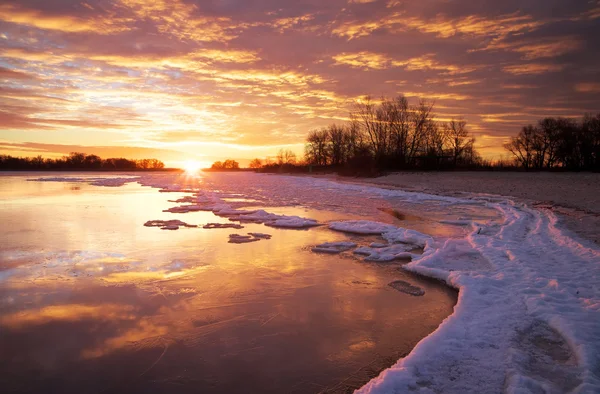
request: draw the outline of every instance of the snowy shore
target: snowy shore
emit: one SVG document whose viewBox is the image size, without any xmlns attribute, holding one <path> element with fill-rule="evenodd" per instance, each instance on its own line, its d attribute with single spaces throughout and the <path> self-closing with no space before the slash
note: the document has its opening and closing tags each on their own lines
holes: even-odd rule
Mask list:
<svg viewBox="0 0 600 394">
<path fill-rule="evenodd" d="M 483 193 L 507 197 L 512 200 L 524 202 L 533 207 L 538 206 L 552 209 L 568 229 L 600 245 L 600 173 L 499 172 L 474 172 L 399 172 L 376 178 L 362 178 L 359 182 L 381 186 L 398 188 L 403 190 L 451 196 L 460 196 L 466 193 Z M 346 183 L 352 178 L 335 178 Z"/>
</svg>

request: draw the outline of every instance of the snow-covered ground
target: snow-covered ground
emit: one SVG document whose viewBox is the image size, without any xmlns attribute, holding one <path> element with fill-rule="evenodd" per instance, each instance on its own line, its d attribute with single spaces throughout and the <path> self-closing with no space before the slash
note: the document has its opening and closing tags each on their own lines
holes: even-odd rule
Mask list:
<svg viewBox="0 0 600 394">
<path fill-rule="evenodd" d="M 367 256 L 368 261 L 383 262 L 410 257 L 412 261 L 404 265 L 404 269 L 441 280 L 460 290 L 459 301 L 453 314 L 433 333 L 421 341 L 411 353 L 360 389 L 360 393 L 501 393 L 529 393 L 600 392 L 600 250 L 593 244 L 563 230 L 551 210 L 533 209 L 524 204 L 495 196 L 476 194 L 448 197 L 380 188 L 368 185 L 340 183 L 324 179 L 246 174 L 209 174 L 197 185 L 184 184 L 169 174 L 147 174 L 139 178 L 106 181 L 107 186 L 132 181 L 158 188 L 164 192 L 185 190 L 195 195 L 178 202 L 188 204 L 169 212 L 207 209 L 241 223 L 246 220 L 276 227 L 309 227 L 327 224 L 332 231 L 382 236 L 381 242 L 355 249 L 354 253 Z M 425 234 L 419 231 L 418 224 L 405 228 L 391 221 L 380 223 L 371 221 L 372 207 L 382 202 L 395 206 L 409 207 L 412 211 L 437 220 L 438 225 L 455 231 L 438 234 Z M 318 223 L 308 218 L 289 216 L 258 209 L 250 212 L 243 202 L 226 204 L 224 198 L 261 201 L 266 206 L 301 206 L 347 213 L 353 220 Z M 350 251 L 354 246 L 350 241 L 346 243 L 312 245 L 326 252 Z M 94 185 L 101 185 L 103 180 L 93 179 Z M 378 203 L 365 204 L 369 199 Z"/>
</svg>

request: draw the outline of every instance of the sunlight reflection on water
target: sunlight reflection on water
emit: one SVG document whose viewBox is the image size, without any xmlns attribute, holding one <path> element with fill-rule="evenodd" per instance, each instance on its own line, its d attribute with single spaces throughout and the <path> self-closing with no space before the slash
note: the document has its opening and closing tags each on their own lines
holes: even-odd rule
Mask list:
<svg viewBox="0 0 600 394">
<path fill-rule="evenodd" d="M 332 241 L 371 242 L 375 237 L 350 236 L 319 227 L 308 230 L 283 230 L 248 222 L 243 230 L 186 228 L 171 232 L 142 226 L 146 221 L 178 219 L 195 224 L 231 222 L 210 212 L 165 213 L 183 193 L 164 193 L 132 183 L 116 188 L 91 186 L 85 183 L 26 182 L 27 176 L 0 177 L 0 213 L 4 224 L 0 236 L 0 355 L 0 384 L 10 390 L 35 392 L 41 389 L 65 392 L 99 391 L 158 392 L 248 392 L 318 392 L 328 387 L 338 392 L 361 385 L 407 352 L 451 313 L 456 293 L 439 284 L 419 279 L 398 270 L 398 264 L 376 265 L 359 261 L 350 252 L 332 256 L 311 253 L 311 246 Z M 238 207 L 256 206 L 267 200 L 267 211 L 327 221 L 368 217 L 399 225 L 399 220 L 378 208 L 396 206 L 396 202 L 356 195 L 333 199 L 324 197 L 336 191 L 299 191 L 296 198 L 282 197 L 277 189 L 269 190 L 270 178 L 262 177 L 263 186 L 245 178 L 211 173 L 206 179 L 183 179 L 187 185 L 221 193 Z M 227 244 L 228 235 L 232 233 L 262 232 L 273 235 L 271 239 L 240 245 Z M 417 219 L 412 226 L 435 235 L 451 236 L 462 229 Z M 414 283 L 426 291 L 422 298 L 396 292 L 387 285 L 398 278 Z M 30 380 L 32 371 L 40 376 Z M 305 199 L 304 206 L 294 205 Z"/>
</svg>

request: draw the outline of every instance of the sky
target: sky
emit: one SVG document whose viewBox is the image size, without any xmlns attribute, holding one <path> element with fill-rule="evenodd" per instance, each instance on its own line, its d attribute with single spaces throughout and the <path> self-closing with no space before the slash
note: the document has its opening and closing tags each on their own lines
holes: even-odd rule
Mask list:
<svg viewBox="0 0 600 394">
<path fill-rule="evenodd" d="M 390 0 L 32 0 L 0 1 L 0 154 L 58 157 L 73 151 L 134 158 L 155 157 L 173 165 L 192 159 L 206 164 L 225 158 L 244 160 L 274 156 L 281 147 L 301 154 L 308 131 L 347 120 L 352 103 L 366 94 L 376 97 L 404 94 L 415 103 L 421 97 L 435 102 L 435 115 L 441 121 L 464 116 L 482 156 L 494 159 L 507 155 L 501 145 L 524 126 L 546 116 L 580 117 L 600 110 L 600 0 L 426 0 L 412 1 Z"/>
</svg>

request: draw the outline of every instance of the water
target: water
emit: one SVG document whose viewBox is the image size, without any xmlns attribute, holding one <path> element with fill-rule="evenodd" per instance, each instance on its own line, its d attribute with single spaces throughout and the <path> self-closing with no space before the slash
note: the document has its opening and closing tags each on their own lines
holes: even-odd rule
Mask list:
<svg viewBox="0 0 600 394">
<path fill-rule="evenodd" d="M 443 285 L 401 272 L 399 264 L 369 264 L 347 252 L 337 256 L 311 253 L 311 247 L 324 242 L 350 240 L 364 245 L 379 239 L 335 233 L 324 226 L 303 230 L 274 229 L 260 224 L 244 224 L 244 230 L 185 228 L 173 232 L 142 226 L 146 221 L 176 219 L 195 224 L 231 222 L 210 212 L 165 213 L 183 193 L 159 193 L 157 189 L 130 183 L 118 188 L 95 186 L 82 182 L 27 182 L 41 174 L 0 175 L 0 298 L 0 384 L 5 392 L 101 393 L 106 392 L 201 393 L 274 392 L 347 392 L 359 387 L 407 353 L 449 315 L 456 301 L 456 293 Z M 489 218 L 494 214 L 468 205 L 450 215 L 433 201 L 418 205 L 359 192 L 340 194 L 339 190 L 315 186 L 309 179 L 248 174 L 209 174 L 199 177 L 159 173 L 154 179 L 178 178 L 175 182 L 202 189 L 234 207 L 257 207 L 278 214 L 297 215 L 324 223 L 334 220 L 366 218 L 409 227 L 441 237 L 461 236 L 464 230 L 438 221 L 460 215 Z M 226 243 L 230 233 L 262 232 L 273 235 L 271 239 L 240 245 Z M 404 294 L 387 285 L 400 279 L 426 291 L 421 297 Z M 83 174 L 46 174 L 42 176 L 90 176 Z"/>
</svg>

